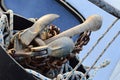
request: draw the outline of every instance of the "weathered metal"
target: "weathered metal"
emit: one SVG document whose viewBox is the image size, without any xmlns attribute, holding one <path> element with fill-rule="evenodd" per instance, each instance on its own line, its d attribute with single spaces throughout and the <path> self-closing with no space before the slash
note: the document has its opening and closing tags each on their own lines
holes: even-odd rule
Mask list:
<svg viewBox="0 0 120 80">
<path fill-rule="evenodd" d="M 89 1 L 101 8 L 107 12 L 118 18 L 120 18 L 120 10 L 117 9 L 103 0 L 87 0 Z"/>
<path fill-rule="evenodd" d="M 50 24 L 53 20 L 59 17 L 58 15 L 54 14 L 48 14 L 37 20 L 37 19 L 35 20 L 33 25 L 26 29 L 17 31 L 13 34 L 13 30 L 14 28 L 10 27 L 10 26 L 9 22 L 4 23 L 8 26 L 5 26 L 6 29 L 9 29 L 2 32 L 7 33 L 7 36 L 6 34 L 2 34 L 3 36 L 6 35 L 6 37 L 1 37 L 4 39 L 9 38 L 6 40 L 10 40 L 7 42 L 9 43 L 8 47 L 5 47 L 6 50 L 8 54 L 9 54 L 24 67 L 26 67 L 32 69 L 36 71 L 39 71 L 39 73 L 44 75 L 43 78 L 45 79 L 46 77 L 53 78 L 56 80 L 55 77 L 59 78 L 61 77 L 57 76 L 59 77 L 56 76 L 60 73 L 60 70 L 64 75 L 64 72 L 66 76 L 67 73 L 66 72 L 71 71 L 73 69 L 78 62 L 78 60 L 75 61 L 75 62 L 77 61 L 77 63 L 72 62 L 75 64 L 74 66 L 72 63 L 72 66 L 67 64 L 68 65 L 63 66 L 64 68 L 65 66 L 65 70 L 62 72 L 62 65 L 70 61 L 71 62 L 76 59 L 75 57 L 77 52 L 78 54 L 82 47 L 82 46 L 87 44 L 89 40 L 90 32 L 88 31 L 94 31 L 99 30 L 102 24 L 102 20 L 101 16 L 97 15 L 94 15 L 88 18 L 83 24 L 79 25 L 67 30 L 60 33 L 60 29 L 56 26 Z M 75 76 L 77 79 L 81 78 L 80 74 L 86 73 L 84 68 L 80 66 L 81 69 L 77 69 L 79 70 L 75 72 Z M 72 37 L 75 35 L 79 35 L 79 33 L 81 37 L 77 40 L 77 43 L 73 42 Z M 14 14 L 10 12 L 7 13 L 8 14 Z M 1 30 L 3 25 L 1 22 Z M 7 20 L 8 20 L 7 16 L 5 16 Z M 1 45 L 6 45 L 7 43 L 3 44 Z M 6 15 L 6 14 L 5 12 L 4 15 Z M 12 17 L 14 16 L 10 16 Z M 3 21 L 5 21 L 4 19 Z M 7 25 L 8 23 L 9 25 Z M 9 34 L 10 32 L 10 36 Z M 72 78 L 74 78 L 73 76 Z M 85 78 L 87 78 L 86 76 Z M 11 18 L 10 19 L 11 21 Z M 8 27 L 10 28 L 7 28 Z M 9 32 L 6 32 L 7 31 Z M 84 32 L 85 31 L 87 32 Z M 73 58 L 75 59 L 72 59 Z M 70 67 L 70 70 L 69 69 Z"/>
<path fill-rule="evenodd" d="M 89 16 L 91 17 L 87 18 L 85 22 L 72 28 L 60 33 L 60 34 L 57 35 L 47 40 L 45 40 L 46 45 L 47 44 L 51 42 L 56 39 L 60 38 L 61 37 L 65 37 L 63 36 L 68 37 L 72 37 L 85 31 L 95 31 L 99 29 L 100 29 L 100 28 L 102 24 L 102 20 L 101 16 L 97 15 L 92 15 L 94 16 Z"/>
<path fill-rule="evenodd" d="M 80 34 L 80 37 L 77 39 L 74 50 L 71 52 L 75 54 L 80 52 L 81 50 L 82 52 L 83 46 L 88 45 L 86 44 L 90 41 L 90 37 L 89 37 L 91 33 L 90 31 L 86 31 L 86 32 Z"/>
<path fill-rule="evenodd" d="M 91 70 L 92 69 L 94 68 L 95 70 L 95 74 L 91 75 L 94 76 L 95 75 L 98 69 L 105 67 L 110 64 L 110 60 L 109 62 L 108 60 L 101 65 L 96 67 L 95 66 L 95 65 L 105 52 L 108 48 L 120 34 L 120 30 L 112 39 L 104 49 L 95 61 L 92 66 L 88 68 L 87 72 L 85 73 L 84 77 L 86 77 L 86 76 Z M 77 66 L 80 66 L 83 61 L 89 56 L 87 55 L 91 55 L 90 54 L 93 50 L 95 47 L 99 42 L 107 33 L 107 32 L 111 31 L 110 30 L 113 26 L 119 19 L 115 19 L 115 20 L 108 28 L 105 32 L 104 34 L 103 32 L 103 34 L 98 40 L 95 44 L 96 45 L 92 45 L 94 46 L 89 50 L 91 51 L 88 51 L 88 52 L 82 60 L 80 61 L 79 62 L 76 66 L 66 78 L 66 80 L 68 80 L 70 77 L 70 75 L 71 77 L 73 73 L 74 75 L 74 71 L 79 67 Z M 94 78 L 89 78 L 92 79 Z M 80 80 L 82 80 L 81 78 Z"/>
<path fill-rule="evenodd" d="M 37 20 L 33 25 L 33 26 L 25 30 L 21 33 L 20 34 L 20 39 L 22 42 L 23 43 L 26 45 L 29 45 L 32 40 L 40 33 L 41 33 L 44 28 L 48 26 L 46 25 L 48 25 L 54 20 L 60 16 L 56 14 L 49 14 L 47 15 L 46 15 Z M 28 36 L 29 35 L 31 36 Z"/>
<path fill-rule="evenodd" d="M 58 58 L 64 57 L 71 53 L 73 51 L 74 47 L 74 42 L 72 41 L 73 40 L 67 37 L 62 37 L 58 39 L 57 39 L 46 45 L 44 49 L 45 49 L 47 50 L 49 56 L 56 57 L 60 57 Z M 38 51 L 38 52 L 42 50 L 43 50 L 43 47 L 45 46 L 40 46 L 42 47 L 35 47 L 31 48 L 33 52 L 34 51 Z M 46 46 L 47 46 L 47 47 L 46 48 Z"/>
</svg>

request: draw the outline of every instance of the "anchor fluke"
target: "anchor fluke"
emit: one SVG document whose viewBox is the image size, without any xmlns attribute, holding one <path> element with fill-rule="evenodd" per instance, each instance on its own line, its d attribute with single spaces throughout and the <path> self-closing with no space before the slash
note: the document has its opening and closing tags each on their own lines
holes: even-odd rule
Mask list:
<svg viewBox="0 0 120 80">
<path fill-rule="evenodd" d="M 29 45 L 32 40 L 40 33 L 41 33 L 44 28 L 48 26 L 46 25 L 48 25 L 60 16 L 56 14 L 48 14 L 44 16 L 43 16 L 36 21 L 32 26 L 32 27 L 29 28 L 20 33 L 20 39 L 22 42 L 23 43 L 26 45 Z"/>
</svg>

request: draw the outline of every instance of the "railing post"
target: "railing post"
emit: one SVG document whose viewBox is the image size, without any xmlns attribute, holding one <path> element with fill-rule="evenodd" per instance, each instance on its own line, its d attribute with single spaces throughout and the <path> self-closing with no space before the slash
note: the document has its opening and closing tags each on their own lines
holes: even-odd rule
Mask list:
<svg viewBox="0 0 120 80">
<path fill-rule="evenodd" d="M 120 18 L 120 10 L 117 9 L 103 0 L 87 0 L 89 1 L 97 6 L 101 8 L 107 12 L 118 18 Z"/>
</svg>

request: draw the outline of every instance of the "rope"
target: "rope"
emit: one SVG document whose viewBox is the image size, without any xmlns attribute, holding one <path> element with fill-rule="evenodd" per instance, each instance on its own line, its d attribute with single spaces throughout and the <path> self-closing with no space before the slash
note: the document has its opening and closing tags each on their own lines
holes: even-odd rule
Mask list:
<svg viewBox="0 0 120 80">
<path fill-rule="evenodd" d="M 9 27 L 8 26 L 8 20 L 6 15 L 2 13 L 0 15 L 0 31 L 1 29 L 0 34 L 0 43 L 2 46 L 3 47 L 4 45 L 4 48 L 7 42 L 4 40 L 4 35 L 5 35 L 4 31 L 6 28 L 8 32 Z"/>
<path fill-rule="evenodd" d="M 14 37 L 13 36 L 13 11 L 11 10 L 9 10 L 6 12 L 10 14 L 10 20 L 9 18 L 10 21 L 10 25 L 9 23 L 10 27 L 10 38 Z"/>
<path fill-rule="evenodd" d="M 109 65 L 110 63 L 110 61 L 108 60 L 104 60 L 106 61 L 102 62 L 99 66 L 91 68 L 94 69 L 93 73 L 92 74 L 89 78 L 88 80 L 93 80 L 93 79 L 97 73 L 99 69 L 103 68 Z M 88 69 L 90 68 L 89 66 Z"/>
<path fill-rule="evenodd" d="M 41 79 L 44 80 L 50 80 L 52 79 L 48 78 L 41 74 L 33 70 L 29 69 L 25 69 L 27 72 L 35 76 L 41 80 Z"/>
<path fill-rule="evenodd" d="M 109 47 L 120 34 L 120 30 L 112 39 L 103 50 L 99 56 L 98 57 L 93 64 L 85 74 L 84 77 L 86 76 L 95 65 L 102 56 L 106 51 Z"/>
<path fill-rule="evenodd" d="M 115 19 L 111 25 L 110 24 L 110 28 L 109 26 L 108 28 L 101 36 L 93 46 L 87 53 L 81 61 L 79 61 L 79 62 L 76 66 L 70 73 L 66 78 L 66 80 L 68 80 L 70 77 L 74 72 L 74 71 L 78 70 L 77 69 L 82 63 L 90 54 L 98 44 L 102 38 L 106 35 L 113 26 L 119 19 L 117 19 L 119 18 Z"/>
</svg>

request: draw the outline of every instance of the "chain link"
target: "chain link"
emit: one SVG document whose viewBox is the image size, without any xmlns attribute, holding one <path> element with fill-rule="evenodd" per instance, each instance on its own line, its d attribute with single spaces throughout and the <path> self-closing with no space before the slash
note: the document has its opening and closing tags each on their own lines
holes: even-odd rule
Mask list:
<svg viewBox="0 0 120 80">
<path fill-rule="evenodd" d="M 91 32 L 90 31 L 86 31 L 86 32 L 81 33 L 78 39 L 76 45 L 75 43 L 75 47 L 72 53 L 75 53 L 73 54 L 78 53 L 81 51 L 82 51 L 83 46 L 87 45 L 87 44 L 90 40 L 90 36 Z"/>
</svg>

